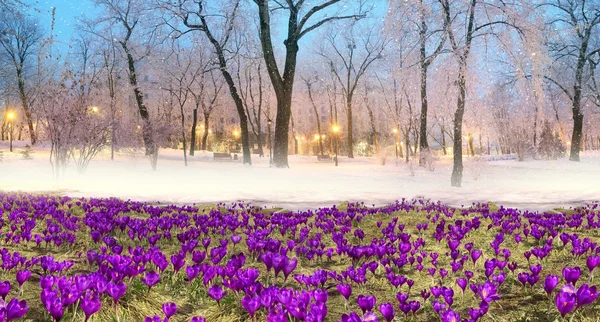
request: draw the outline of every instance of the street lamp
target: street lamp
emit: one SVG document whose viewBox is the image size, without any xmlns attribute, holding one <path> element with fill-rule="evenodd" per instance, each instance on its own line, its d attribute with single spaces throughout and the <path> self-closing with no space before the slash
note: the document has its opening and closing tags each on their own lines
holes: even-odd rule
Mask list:
<svg viewBox="0 0 600 322">
<path fill-rule="evenodd" d="M 268 143 L 269 151 L 269 160 L 270 162 L 269 164 L 271 167 L 273 159 L 272 152 L 272 147 L 271 134 L 271 130 L 272 120 L 270 119 L 269 118 L 267 122 L 268 124 L 268 137 L 269 145 Z"/>
<path fill-rule="evenodd" d="M 334 125 L 332 128 L 335 138 L 334 142 L 335 146 L 334 148 L 335 150 L 335 165 L 337 168 L 338 164 L 338 142 L 339 136 L 338 134 L 340 130 L 340 128 L 338 125 Z"/>
<path fill-rule="evenodd" d="M 12 141 L 13 143 L 13 138 L 14 134 L 13 129 L 15 114 L 15 113 L 11 111 L 7 113 L 7 117 L 9 122 L 10 131 L 9 133 L 10 137 L 9 142 L 9 151 L 12 152 L 13 152 L 13 146 Z"/>
<path fill-rule="evenodd" d="M 240 134 L 238 130 L 235 130 L 234 129 L 233 134 L 235 141 L 235 150 L 237 151 L 239 147 L 238 139 Z"/>
<path fill-rule="evenodd" d="M 399 133 L 398 128 L 394 128 L 393 131 L 397 138 L 395 146 L 395 151 L 396 157 L 398 160 L 399 156 Z"/>
</svg>

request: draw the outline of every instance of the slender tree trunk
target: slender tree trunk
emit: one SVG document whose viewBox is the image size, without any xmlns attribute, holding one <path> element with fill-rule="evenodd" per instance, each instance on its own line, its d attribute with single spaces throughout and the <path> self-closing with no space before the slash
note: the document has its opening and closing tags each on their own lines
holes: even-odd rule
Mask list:
<svg viewBox="0 0 600 322">
<path fill-rule="evenodd" d="M 583 72 L 586 62 L 586 58 L 589 39 L 589 31 L 582 41 L 582 46 L 580 47 L 575 76 L 574 90 L 572 102 L 573 124 L 573 129 L 571 141 L 570 160 L 578 162 L 581 160 L 579 154 L 581 147 L 581 143 L 583 128 L 583 114 L 581 110 L 582 87 L 583 77 Z"/>
<path fill-rule="evenodd" d="M 411 153 L 411 147 L 409 134 L 410 132 L 410 128 L 406 130 L 405 135 L 405 147 L 406 149 L 405 160 L 407 164 L 409 161 L 409 157 Z M 401 147 L 400 148 L 401 150 Z"/>
<path fill-rule="evenodd" d="M 21 99 L 22 104 L 22 108 L 24 112 L 26 121 L 28 126 L 28 129 L 30 134 L 31 144 L 34 145 L 36 144 L 37 140 L 35 132 L 33 125 L 33 120 L 31 111 L 29 105 L 28 99 L 26 94 L 25 85 L 25 81 L 22 68 L 17 68 L 17 77 L 19 94 Z"/>
<path fill-rule="evenodd" d="M 153 138 L 153 132 L 151 122 L 148 111 L 145 105 L 143 94 L 140 89 L 138 84 L 135 65 L 135 61 L 126 43 L 121 41 L 121 45 L 127 57 L 129 76 L 129 82 L 133 89 L 136 102 L 138 107 L 138 111 L 143 121 L 142 130 L 142 135 L 145 147 L 145 155 L 154 155 L 156 148 Z"/>
<path fill-rule="evenodd" d="M 474 137 L 471 135 L 469 135 L 468 138 L 468 143 L 470 151 L 471 156 L 474 157 L 476 153 L 475 151 L 474 142 Z"/>
<path fill-rule="evenodd" d="M 420 143 L 419 146 L 421 151 L 425 151 L 429 149 L 429 146 L 427 138 L 427 115 L 428 111 L 427 88 L 427 75 L 428 65 L 425 61 L 425 45 L 423 40 L 421 51 L 421 94 L 420 92 L 421 100 L 420 127 L 419 135 L 420 139 Z M 419 165 L 423 167 L 427 164 L 426 163 L 423 153 L 419 159 Z"/>
<path fill-rule="evenodd" d="M 186 138 L 185 119 L 184 106 L 180 104 L 181 122 L 181 130 L 183 150 L 184 160 L 184 165 L 188 167 L 187 158 L 187 143 Z"/>
<path fill-rule="evenodd" d="M 202 151 L 206 151 L 207 149 L 207 141 L 209 133 L 209 115 L 205 114 L 204 117 L 204 131 L 202 139 L 201 148 Z"/>
<path fill-rule="evenodd" d="M 111 161 L 114 161 L 114 155 L 116 140 L 115 116 L 116 110 L 115 112 L 116 107 L 114 103 L 114 97 L 111 97 L 111 109 L 110 107 L 111 113 Z"/>
<path fill-rule="evenodd" d="M 371 108 L 367 105 L 367 111 L 368 111 L 371 128 L 372 134 L 373 143 L 375 147 L 375 153 L 379 153 L 380 149 L 380 148 L 377 131 L 376 128 L 376 124 L 374 114 Z"/>
<path fill-rule="evenodd" d="M 443 154 L 446 155 L 447 155 L 447 149 L 446 138 L 445 129 L 443 125 L 440 125 L 440 128 L 442 136 L 442 144 Z"/>
<path fill-rule="evenodd" d="M 451 178 L 451 185 L 457 187 L 461 187 L 463 171 L 462 148 L 462 126 L 465 107 L 466 89 L 466 57 L 461 57 L 459 70 L 458 85 L 459 93 L 457 103 L 457 108 L 454 115 L 454 136 L 453 153 L 454 161 L 453 170 Z"/>
<path fill-rule="evenodd" d="M 416 128 L 415 127 L 414 141 L 414 154 L 416 154 L 418 153 L 419 141 L 419 133 L 418 133 Z"/>
<path fill-rule="evenodd" d="M 190 150 L 189 154 L 190 156 L 194 156 L 195 151 L 196 147 L 196 135 L 197 119 L 198 107 L 196 106 L 193 110 L 193 116 L 191 132 L 190 146 Z"/>
<path fill-rule="evenodd" d="M 316 119 L 319 148 L 319 152 L 322 156 L 324 153 L 322 135 L 320 119 L 318 109 L 314 101 L 314 99 L 312 93 L 312 85 L 309 80 L 304 79 L 308 90 L 309 98 L 315 114 Z"/>
<path fill-rule="evenodd" d="M 353 122 L 352 99 L 352 95 L 349 94 L 347 98 L 347 122 L 348 126 L 347 133 L 348 158 L 354 158 L 353 151 Z"/>
</svg>

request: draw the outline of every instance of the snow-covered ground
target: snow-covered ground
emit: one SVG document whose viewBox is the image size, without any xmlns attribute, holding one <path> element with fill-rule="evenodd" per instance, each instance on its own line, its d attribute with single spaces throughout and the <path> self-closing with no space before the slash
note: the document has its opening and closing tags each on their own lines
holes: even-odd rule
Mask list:
<svg viewBox="0 0 600 322">
<path fill-rule="evenodd" d="M 23 160 L 20 153 L 23 143 L 18 143 L 14 153 L 8 152 L 7 142 L 0 142 L 4 157 L 0 165 L 0 191 L 53 192 L 72 196 L 105 197 L 113 196 L 126 199 L 175 203 L 214 203 L 240 200 L 262 205 L 279 206 L 288 209 L 301 209 L 332 205 L 344 201 L 361 201 L 378 204 L 387 203 L 402 198 L 424 197 L 457 206 L 480 202 L 492 201 L 507 206 L 538 210 L 579 205 L 600 200 L 600 154 L 596 152 L 583 153 L 580 164 L 566 160 L 517 162 L 513 160 L 497 161 L 479 161 L 465 158 L 465 174 L 462 188 L 450 187 L 451 159 L 443 158 L 438 161 L 433 172 L 416 166 L 414 177 L 406 164 L 389 157 L 386 166 L 380 166 L 376 158 L 357 158 L 353 160 L 341 157 L 339 167 L 335 168 L 333 163 L 317 162 L 316 157 L 290 156 L 290 169 L 269 168 L 268 156 L 263 158 L 253 155 L 253 167 L 231 162 L 213 162 L 211 153 L 198 153 L 193 157 L 188 157 L 189 167 L 184 167 L 182 152 L 174 150 L 161 150 L 157 172 L 152 171 L 148 161 L 142 154 L 119 154 L 115 161 L 110 161 L 107 154 L 92 161 L 85 175 L 78 175 L 73 165 L 69 167 L 64 178 L 57 180 L 52 177 L 48 148 L 35 147 L 32 160 Z"/>
</svg>

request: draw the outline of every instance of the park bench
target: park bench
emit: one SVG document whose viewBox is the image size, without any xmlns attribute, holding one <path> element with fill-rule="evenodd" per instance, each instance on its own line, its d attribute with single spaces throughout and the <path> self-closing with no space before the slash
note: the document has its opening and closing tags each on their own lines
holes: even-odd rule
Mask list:
<svg viewBox="0 0 600 322">
<path fill-rule="evenodd" d="M 232 156 L 231 153 L 225 152 L 214 152 L 213 155 L 215 161 L 230 160 L 232 160 Z"/>
<path fill-rule="evenodd" d="M 332 161 L 332 158 L 328 155 L 317 155 L 318 162 L 319 161 Z"/>
</svg>

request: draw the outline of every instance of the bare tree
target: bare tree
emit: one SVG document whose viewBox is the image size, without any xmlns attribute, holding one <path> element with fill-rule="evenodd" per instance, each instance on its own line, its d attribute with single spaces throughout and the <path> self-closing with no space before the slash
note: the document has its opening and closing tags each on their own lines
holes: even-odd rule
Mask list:
<svg viewBox="0 0 600 322">
<path fill-rule="evenodd" d="M 252 164 L 251 159 L 248 126 L 248 118 L 241 98 L 233 77 L 228 69 L 228 62 L 230 53 L 237 55 L 240 47 L 232 49 L 230 41 L 234 35 L 236 24 L 236 20 L 239 15 L 240 0 L 234 0 L 230 7 L 225 5 L 222 13 L 214 14 L 210 14 L 206 12 L 205 0 L 182 0 L 175 4 L 165 1 L 162 6 L 167 9 L 176 16 L 187 29 L 186 31 L 180 31 L 177 26 L 169 23 L 178 34 L 179 36 L 192 31 L 200 31 L 206 36 L 213 48 L 218 61 L 219 68 L 228 87 L 232 98 L 236 107 L 240 121 L 240 129 L 242 142 L 243 164 Z M 213 28 L 215 24 L 222 23 L 221 27 Z M 214 32 L 221 29 L 220 34 Z M 211 18 L 218 21 L 209 20 Z"/>
<path fill-rule="evenodd" d="M 313 94 L 312 86 L 318 81 L 318 77 L 315 73 L 315 79 L 311 80 L 307 78 L 302 78 L 307 88 L 309 100 L 310 100 L 313 110 L 315 114 L 316 121 L 320 155 L 324 155 L 322 134 L 321 127 L 320 117 L 317 106 L 314 99 Z"/>
<path fill-rule="evenodd" d="M 506 2 L 499 0 L 471 0 L 463 4 L 459 1 L 441 0 L 447 32 L 452 51 L 458 62 L 458 70 L 456 83 L 458 90 L 457 108 L 454 114 L 454 138 L 453 151 L 454 163 L 451 181 L 452 186 L 460 187 L 462 183 L 463 170 L 462 153 L 462 130 L 466 99 L 468 64 L 473 40 L 479 37 L 497 34 L 503 28 L 509 26 L 520 32 L 512 16 L 508 15 L 509 9 Z M 464 35 L 457 35 L 457 31 L 463 31 Z M 457 21 L 465 21 L 464 25 L 460 25 Z"/>
<path fill-rule="evenodd" d="M 582 102 L 586 97 L 585 78 L 591 76 L 586 71 L 586 66 L 593 64 L 593 57 L 600 54 L 600 40 L 597 36 L 600 32 L 600 3 L 595 1 L 557 0 L 547 0 L 542 4 L 557 12 L 548 23 L 549 27 L 560 31 L 550 42 L 548 48 L 555 63 L 553 69 L 555 75 L 547 75 L 546 79 L 562 90 L 572 104 L 573 130 L 571 140 L 570 161 L 580 161 L 579 153 L 582 148 L 583 118 Z M 569 77 L 564 77 L 567 72 Z"/>
<path fill-rule="evenodd" d="M 181 48 L 180 42 L 173 42 L 172 48 L 173 52 L 164 60 L 171 63 L 165 63 L 165 72 L 167 75 L 167 87 L 163 88 L 171 93 L 176 100 L 180 111 L 181 121 L 181 135 L 183 146 L 184 163 L 187 167 L 187 147 L 185 115 L 185 108 L 192 93 L 191 88 L 198 78 L 202 77 L 204 65 L 197 66 L 194 61 L 194 48 Z"/>
<path fill-rule="evenodd" d="M 257 140 L 259 156 L 264 157 L 263 145 L 262 118 L 262 109 L 264 104 L 265 88 L 263 81 L 263 64 L 257 59 L 250 57 L 245 60 L 246 64 L 244 68 L 243 76 L 242 78 L 240 69 L 242 68 L 243 63 L 240 56 L 238 56 L 237 71 L 237 77 L 240 88 L 240 95 L 246 111 L 251 128 Z"/>
<path fill-rule="evenodd" d="M 144 100 L 144 96 L 138 80 L 138 63 L 149 55 L 160 38 L 160 29 L 153 24 L 153 14 L 150 8 L 141 2 L 133 0 L 95 0 L 95 4 L 102 9 L 97 19 L 86 22 L 87 31 L 92 33 L 108 42 L 117 42 L 123 51 L 127 65 L 129 83 L 132 88 L 138 111 L 142 121 L 142 136 L 145 148 L 145 152 L 148 156 L 156 154 L 157 147 L 154 141 L 153 129 L 149 112 Z"/>
<path fill-rule="evenodd" d="M 329 55 L 323 49 L 320 54 L 329 64 L 333 73 L 341 88 L 345 100 L 345 104 L 347 119 L 347 139 L 348 157 L 353 159 L 353 99 L 361 79 L 365 74 L 371 65 L 377 60 L 383 57 L 382 53 L 385 48 L 388 41 L 384 39 L 380 39 L 373 33 L 373 29 L 369 29 L 361 38 L 354 35 L 354 31 L 351 28 L 349 34 L 342 36 L 344 41 L 340 42 L 337 34 L 330 34 L 328 37 L 328 45 L 333 50 L 333 55 Z"/>
<path fill-rule="evenodd" d="M 214 70 L 205 71 L 202 77 L 198 79 L 198 81 L 195 86 L 201 90 L 197 91 L 191 91 L 194 98 L 196 112 L 200 106 L 202 109 L 202 113 L 204 122 L 203 127 L 203 135 L 201 141 L 201 150 L 206 151 L 207 149 L 207 142 L 210 131 L 209 127 L 210 125 L 210 117 L 215 107 L 218 107 L 218 100 L 223 87 L 225 85 L 221 79 L 216 75 Z M 207 77 L 210 79 L 210 83 L 208 83 Z M 193 128 L 193 132 L 195 132 L 195 128 Z"/>
<path fill-rule="evenodd" d="M 32 145 L 36 143 L 37 139 L 33 124 L 33 118 L 30 103 L 30 94 L 27 82 L 28 63 L 31 57 L 34 53 L 42 38 L 42 34 L 38 21 L 32 19 L 21 14 L 5 10 L 0 13 L 0 45 L 11 63 L 14 70 L 14 77 L 17 84 L 21 105 L 27 124 Z"/>
<path fill-rule="evenodd" d="M 277 101 L 277 107 L 275 133 L 275 141 L 273 162 L 276 167 L 288 167 L 288 149 L 289 127 L 294 79 L 299 49 L 299 41 L 309 33 L 332 21 L 347 19 L 360 19 L 364 17 L 362 0 L 352 0 L 357 4 L 351 7 L 359 8 L 357 14 L 341 14 L 327 15 L 328 12 L 334 11 L 344 3 L 340 0 L 320 0 L 313 3 L 302 0 L 288 0 L 284 2 L 276 0 L 253 0 L 257 6 L 260 24 L 259 34 L 266 66 Z M 285 61 L 283 67 L 283 73 L 279 70 L 272 39 L 271 13 L 283 10 L 288 13 L 286 38 L 284 42 L 285 48 Z"/>
</svg>

